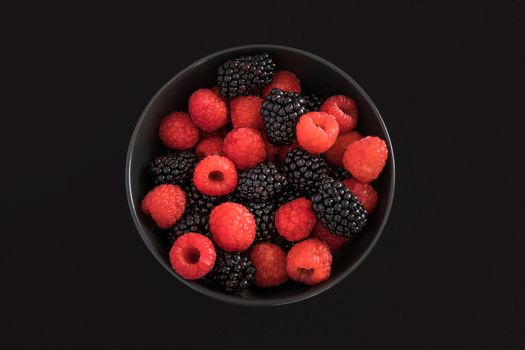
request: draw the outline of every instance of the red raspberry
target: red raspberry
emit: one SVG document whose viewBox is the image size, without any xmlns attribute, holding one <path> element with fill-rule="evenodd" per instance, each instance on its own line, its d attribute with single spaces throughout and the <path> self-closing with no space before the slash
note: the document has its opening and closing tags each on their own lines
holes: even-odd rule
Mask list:
<svg viewBox="0 0 525 350">
<path fill-rule="evenodd" d="M 265 159 L 266 155 L 264 140 L 259 132 L 250 128 L 236 128 L 226 135 L 223 145 L 223 150 L 227 157 L 234 162 L 238 169 L 243 170 L 254 167 Z"/>
<path fill-rule="evenodd" d="M 278 159 L 279 148 L 276 146 L 270 143 L 266 136 L 265 137 L 263 133 L 263 138 L 265 145 L 266 157 L 266 161 L 276 163 Z"/>
<path fill-rule="evenodd" d="M 268 243 L 261 243 L 256 245 L 255 245 L 250 255 L 250 259 L 256 270 L 255 275 L 255 284 L 260 287 L 266 287 L 277 286 L 287 281 L 288 277 L 286 270 L 286 253 L 281 248 L 274 244 Z"/>
<path fill-rule="evenodd" d="M 173 244 L 169 254 L 171 265 L 175 272 L 185 279 L 190 280 L 198 279 L 204 277 L 213 267 L 216 257 L 216 252 L 212 241 L 203 235 L 198 233 L 187 233 L 180 236 Z"/>
<path fill-rule="evenodd" d="M 227 124 L 228 120 L 228 109 L 225 101 L 210 89 L 198 89 L 189 97 L 188 106 L 189 112 L 193 121 L 196 126 L 204 131 L 210 132 L 218 129 Z"/>
<path fill-rule="evenodd" d="M 285 162 L 284 161 L 287 155 L 292 149 L 300 147 L 299 146 L 296 140 L 292 145 L 284 146 L 279 147 L 278 157 L 281 162 Z"/>
<path fill-rule="evenodd" d="M 327 243 L 330 248 L 331 252 L 339 251 L 343 245 L 349 241 L 349 238 L 340 236 L 333 234 L 320 223 L 318 222 L 314 229 L 311 236 Z"/>
<path fill-rule="evenodd" d="M 282 205 L 275 213 L 275 225 L 279 234 L 289 241 L 299 241 L 309 236 L 317 221 L 316 216 L 312 209 L 312 205 L 311 201 L 303 197 L 301 197 Z"/>
<path fill-rule="evenodd" d="M 193 123 L 188 113 L 182 112 L 172 112 L 161 121 L 159 131 L 159 136 L 166 147 L 173 149 L 184 150 L 193 148 L 199 139 L 199 132 L 197 128 Z"/>
<path fill-rule="evenodd" d="M 227 99 L 223 97 L 221 93 L 220 92 L 220 88 L 217 86 L 213 86 L 211 89 L 214 93 L 224 101 L 227 102 Z"/>
<path fill-rule="evenodd" d="M 226 202 L 213 208 L 210 214 L 209 225 L 213 240 L 222 249 L 229 252 L 236 252 L 246 250 L 252 244 L 255 237 L 256 227 L 256 223 L 254 217 L 247 208 L 240 204 L 231 202 Z"/>
<path fill-rule="evenodd" d="M 300 81 L 295 74 L 289 71 L 277 71 L 274 75 L 272 82 L 263 89 L 263 96 L 265 97 L 270 94 L 273 88 L 277 88 L 284 91 L 297 93 L 301 93 L 301 88 Z"/>
<path fill-rule="evenodd" d="M 343 162 L 345 169 L 361 182 L 368 183 L 372 181 L 378 177 L 384 168 L 388 154 L 388 150 L 385 141 L 377 137 L 371 137 L 369 136 L 352 143 L 348 146 L 343 158 Z"/>
<path fill-rule="evenodd" d="M 214 155 L 211 155 L 201 160 L 194 169 L 193 181 L 197 189 L 202 193 L 209 196 L 220 196 L 225 195 L 234 191 L 236 187 L 238 179 L 238 175 L 234 163 L 226 157 Z"/>
<path fill-rule="evenodd" d="M 197 146 L 195 150 L 195 155 L 198 160 L 200 160 L 210 155 L 217 155 L 222 156 L 224 155 L 223 148 L 223 139 L 220 137 L 214 136 L 216 137 L 210 137 L 202 140 Z"/>
<path fill-rule="evenodd" d="M 164 184 L 157 186 L 146 195 L 142 201 L 141 208 L 144 213 L 151 216 L 156 223 L 161 228 L 166 229 L 175 224 L 182 215 L 185 210 L 186 202 L 186 196 L 184 191 L 178 186 L 170 184 Z"/>
<path fill-rule="evenodd" d="M 334 116 L 330 114 L 322 112 L 311 112 L 303 115 L 300 118 L 296 128 L 297 139 L 300 146 L 305 150 L 313 154 L 319 154 L 328 150 L 336 141 L 339 131 L 339 126 Z"/>
<path fill-rule="evenodd" d="M 324 153 L 327 160 L 331 165 L 339 167 L 343 167 L 343 156 L 346 150 L 347 146 L 353 142 L 358 140 L 364 137 L 356 131 L 352 131 L 344 134 L 339 135 L 336 141 L 332 147 Z"/>
<path fill-rule="evenodd" d="M 234 128 L 249 127 L 258 130 L 262 130 L 264 126 L 262 117 L 260 113 L 263 100 L 262 98 L 254 96 L 244 96 L 242 97 L 238 97 L 230 101 L 230 111 L 232 123 Z"/>
<path fill-rule="evenodd" d="M 351 178 L 349 179 L 343 180 L 343 184 L 359 199 L 369 214 L 373 211 L 377 204 L 378 199 L 378 195 L 376 190 L 369 184 L 360 182 L 355 178 Z"/>
<path fill-rule="evenodd" d="M 341 133 L 344 133 L 352 129 L 356 126 L 358 118 L 358 111 L 357 106 L 353 99 L 343 95 L 337 95 L 329 98 L 324 102 L 319 111 L 321 111 L 334 115 L 339 125 Z"/>
<path fill-rule="evenodd" d="M 289 276 L 292 280 L 298 281 L 309 285 L 313 285 L 319 283 L 328 279 L 331 271 L 332 257 L 329 246 L 324 242 L 317 239 L 307 239 L 294 245 L 288 253 L 286 260 L 286 269 Z"/>
</svg>

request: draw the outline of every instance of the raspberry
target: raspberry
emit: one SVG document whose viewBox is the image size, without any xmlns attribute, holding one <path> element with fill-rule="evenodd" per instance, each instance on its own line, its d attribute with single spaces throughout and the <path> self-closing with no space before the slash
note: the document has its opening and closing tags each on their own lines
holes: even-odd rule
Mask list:
<svg viewBox="0 0 525 350">
<path fill-rule="evenodd" d="M 216 130 L 227 124 L 228 120 L 228 109 L 225 101 L 211 90 L 209 89 L 198 89 L 189 97 L 188 106 L 189 112 L 193 121 L 196 126 L 204 131 L 209 132 Z"/>
<path fill-rule="evenodd" d="M 321 111 L 334 115 L 338 123 L 340 128 L 340 132 L 343 133 L 355 128 L 358 118 L 358 111 L 357 106 L 353 99 L 343 95 L 337 95 L 329 98 L 324 102 L 319 111 Z"/>
<path fill-rule="evenodd" d="M 373 211 L 377 204 L 378 199 L 378 195 L 376 190 L 369 184 L 360 182 L 355 178 L 351 178 L 349 179 L 343 180 L 343 184 L 359 199 L 369 214 Z"/>
<path fill-rule="evenodd" d="M 182 112 L 172 112 L 161 121 L 159 131 L 159 137 L 165 146 L 171 149 L 184 150 L 193 148 L 199 139 L 199 131 L 192 121 L 188 113 Z"/>
<path fill-rule="evenodd" d="M 288 277 L 286 270 L 286 254 L 279 246 L 269 243 L 260 243 L 255 246 L 251 252 L 250 258 L 255 269 L 255 284 L 260 287 L 266 287 L 277 286 L 287 281 Z"/>
<path fill-rule="evenodd" d="M 329 149 L 335 142 L 339 132 L 339 126 L 334 116 L 323 112 L 311 112 L 301 116 L 296 127 L 297 140 L 303 149 L 313 154 L 319 154 Z"/>
<path fill-rule="evenodd" d="M 317 223 L 312 232 L 311 237 L 316 238 L 327 243 L 332 253 L 341 249 L 342 246 L 349 241 L 349 238 L 340 236 L 333 234 L 320 223 Z"/>
<path fill-rule="evenodd" d="M 227 102 L 227 99 L 226 98 L 222 96 L 220 89 L 217 85 L 216 85 L 212 87 L 211 90 L 224 101 Z"/>
<path fill-rule="evenodd" d="M 211 211 L 209 223 L 213 239 L 218 246 L 224 250 L 230 252 L 242 251 L 247 249 L 251 245 L 254 240 L 256 231 L 256 223 L 254 217 L 247 208 L 240 204 L 231 202 L 226 202 L 216 207 Z"/>
<path fill-rule="evenodd" d="M 388 154 L 388 150 L 385 141 L 377 137 L 371 137 L 369 136 L 352 143 L 348 146 L 343 158 L 344 167 L 356 178 L 360 181 L 365 183 L 369 183 L 378 177 L 385 166 Z"/>
<path fill-rule="evenodd" d="M 212 155 L 213 156 L 208 156 L 199 162 L 195 168 L 193 176 L 193 181 L 197 189 L 204 194 L 210 196 L 220 196 L 225 195 L 234 191 L 238 180 L 238 175 L 234 163 L 227 158 L 222 156 Z"/>
<path fill-rule="evenodd" d="M 263 139 L 265 144 L 266 158 L 265 160 L 269 162 L 276 163 L 277 163 L 278 159 L 279 151 L 279 147 L 277 147 L 270 143 L 267 137 L 263 134 Z"/>
<path fill-rule="evenodd" d="M 262 117 L 260 113 L 261 107 L 263 100 L 262 98 L 254 96 L 247 96 L 245 97 L 239 97 L 234 99 L 230 101 L 230 111 L 232 123 L 234 128 L 238 128 L 245 127 L 252 128 L 258 130 L 262 130 L 264 126 Z"/>
<path fill-rule="evenodd" d="M 324 242 L 317 239 L 308 239 L 294 245 L 287 254 L 286 263 L 286 271 L 291 279 L 308 285 L 313 285 L 319 283 L 328 279 L 331 271 L 332 257 L 329 246 Z"/>
<path fill-rule="evenodd" d="M 209 238 L 197 233 L 186 233 L 179 237 L 174 243 L 169 254 L 171 264 L 176 273 L 185 279 L 192 280 L 202 278 L 213 268 L 216 258 L 216 252 L 213 243 Z"/>
<path fill-rule="evenodd" d="M 333 146 L 324 153 L 327 160 L 331 165 L 339 167 L 343 167 L 343 156 L 349 144 L 362 138 L 362 135 L 355 131 L 352 131 L 338 136 Z"/>
<path fill-rule="evenodd" d="M 151 216 L 156 223 L 161 228 L 166 229 L 175 224 L 182 215 L 185 210 L 186 203 L 185 192 L 178 186 L 170 184 L 163 184 L 158 186 L 157 186 L 145 196 L 141 204 L 141 208 L 144 213 Z"/>
<path fill-rule="evenodd" d="M 199 160 L 211 155 L 217 155 L 222 156 L 224 155 L 223 148 L 223 138 L 216 136 L 210 137 L 202 140 L 197 146 L 195 150 L 195 157 Z"/>
<path fill-rule="evenodd" d="M 272 82 L 263 89 L 262 93 L 264 97 L 270 94 L 273 88 L 277 88 L 283 91 L 291 92 L 296 93 L 301 93 L 301 88 L 300 81 L 295 74 L 289 71 L 277 71 L 274 75 Z"/>
<path fill-rule="evenodd" d="M 239 128 L 233 130 L 224 138 L 223 149 L 227 157 L 233 161 L 238 169 L 242 170 L 254 167 L 265 159 L 266 155 L 264 140 L 259 132 L 250 128 Z"/>
<path fill-rule="evenodd" d="M 312 209 L 312 202 L 303 197 L 291 201 L 283 205 L 276 211 L 275 218 L 275 225 L 280 235 L 291 241 L 298 241 L 308 237 L 317 221 L 316 216 Z"/>
</svg>

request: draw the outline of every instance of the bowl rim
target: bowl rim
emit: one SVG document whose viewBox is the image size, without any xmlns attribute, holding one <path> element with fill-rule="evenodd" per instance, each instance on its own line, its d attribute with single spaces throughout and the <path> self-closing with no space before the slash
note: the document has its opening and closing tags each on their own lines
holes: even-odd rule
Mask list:
<svg viewBox="0 0 525 350">
<path fill-rule="evenodd" d="M 355 80 L 340 68 L 325 59 L 307 51 L 282 45 L 264 44 L 252 44 L 232 47 L 212 53 L 197 60 L 180 71 L 165 83 L 153 96 L 143 111 L 134 128 L 127 150 L 125 169 L 125 186 L 127 201 L 134 224 L 146 246 L 159 263 L 182 283 L 194 290 L 211 298 L 232 304 L 247 306 L 275 306 L 289 304 L 309 299 L 330 289 L 343 280 L 359 266 L 370 253 L 381 236 L 389 217 L 393 203 L 395 191 L 395 165 L 394 152 L 388 130 L 378 109 L 368 95 Z M 392 175 L 390 179 L 390 188 L 384 216 L 373 240 L 355 262 L 338 276 L 325 281 L 319 288 L 314 289 L 310 292 L 304 292 L 296 296 L 277 297 L 270 299 L 245 299 L 232 295 L 213 290 L 201 285 L 186 280 L 177 275 L 153 246 L 143 229 L 134 204 L 131 186 L 131 163 L 133 158 L 137 135 L 151 107 L 170 85 L 183 74 L 205 63 L 215 56 L 249 50 L 264 50 L 267 49 L 275 49 L 292 52 L 305 56 L 327 66 L 347 80 L 356 88 L 370 106 L 378 118 L 380 126 L 383 130 L 389 150 L 389 157 L 392 164 Z"/>
</svg>

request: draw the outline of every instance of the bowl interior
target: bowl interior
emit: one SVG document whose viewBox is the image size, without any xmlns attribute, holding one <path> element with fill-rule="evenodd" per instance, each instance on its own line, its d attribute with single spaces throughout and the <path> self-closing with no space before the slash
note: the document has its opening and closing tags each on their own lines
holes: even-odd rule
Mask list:
<svg viewBox="0 0 525 350">
<path fill-rule="evenodd" d="M 394 161 L 391 143 L 386 129 L 378 111 L 363 90 L 346 74 L 330 63 L 312 54 L 299 50 L 285 47 L 264 45 L 254 45 L 225 50 L 199 60 L 178 74 L 163 87 L 153 98 L 143 113 L 136 127 L 130 143 L 126 167 L 126 189 L 133 218 L 137 227 L 147 246 L 163 266 L 178 279 L 195 290 L 224 301 L 247 305 L 274 305 L 298 301 L 315 295 L 333 286 L 353 270 L 367 254 L 379 236 L 387 219 L 393 197 L 394 181 Z M 143 197 L 152 187 L 147 171 L 148 165 L 153 158 L 163 153 L 164 148 L 158 138 L 158 127 L 162 118 L 170 112 L 176 110 L 187 111 L 187 101 L 190 94 L 198 88 L 215 86 L 216 68 L 227 59 L 240 55 L 257 53 L 263 51 L 270 52 L 279 70 L 291 70 L 300 78 L 303 92 L 312 92 L 324 96 L 339 94 L 347 95 L 356 100 L 360 113 L 357 130 L 366 135 L 376 135 L 386 140 L 390 152 L 387 164 L 381 176 L 373 184 L 379 194 L 379 200 L 376 210 L 370 215 L 368 224 L 358 238 L 354 239 L 335 255 L 331 278 L 324 283 L 311 287 L 293 283 L 286 283 L 278 288 L 260 289 L 255 288 L 234 296 L 222 293 L 205 281 L 186 281 L 173 272 L 169 264 L 168 251 L 159 237 L 155 232 L 152 220 L 140 211 L 140 203 Z"/>
</svg>

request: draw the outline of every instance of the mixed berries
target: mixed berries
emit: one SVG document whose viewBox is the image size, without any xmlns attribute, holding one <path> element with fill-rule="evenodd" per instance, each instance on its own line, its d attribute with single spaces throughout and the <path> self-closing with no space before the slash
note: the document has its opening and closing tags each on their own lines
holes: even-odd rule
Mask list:
<svg viewBox="0 0 525 350">
<path fill-rule="evenodd" d="M 276 65 L 269 53 L 232 58 L 218 67 L 217 86 L 198 89 L 188 98 L 188 112 L 175 111 L 164 117 L 159 126 L 159 138 L 167 149 L 153 159 L 149 167 L 152 189 L 145 196 L 141 205 L 143 213 L 150 216 L 167 246 L 171 266 L 177 274 L 188 280 L 205 279 L 224 292 L 237 294 L 248 288 L 267 288 L 296 282 L 311 285 L 323 282 L 330 277 L 333 262 L 347 242 L 356 238 L 367 224 L 368 216 L 376 207 L 379 195 L 371 183 L 380 176 L 388 157 L 387 145 L 380 137 L 363 135 L 355 130 L 359 116 L 358 106 L 350 96 L 340 95 L 325 98 L 310 92 L 305 93 L 298 76 L 287 70 L 275 71 Z"/>
</svg>

